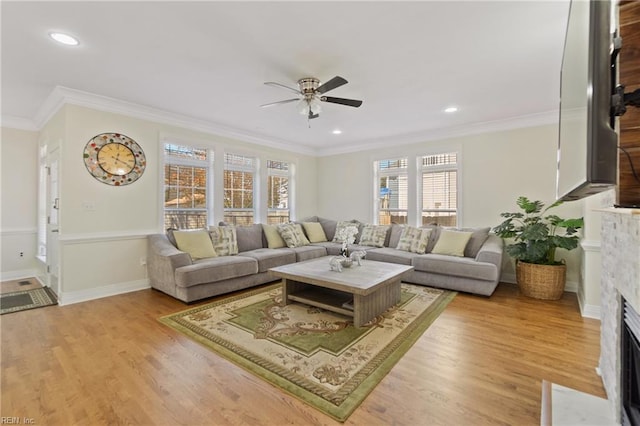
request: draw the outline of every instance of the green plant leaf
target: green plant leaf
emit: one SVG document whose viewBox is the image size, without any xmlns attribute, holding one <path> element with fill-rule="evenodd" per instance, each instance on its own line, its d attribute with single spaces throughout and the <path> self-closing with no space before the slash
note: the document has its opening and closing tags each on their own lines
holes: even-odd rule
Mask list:
<svg viewBox="0 0 640 426">
<path fill-rule="evenodd" d="M 526 197 L 522 196 L 517 199 L 517 205 L 525 211 L 525 213 L 530 214 L 535 213 L 539 213 L 544 205 L 541 201 L 537 200 L 532 202 Z"/>
</svg>

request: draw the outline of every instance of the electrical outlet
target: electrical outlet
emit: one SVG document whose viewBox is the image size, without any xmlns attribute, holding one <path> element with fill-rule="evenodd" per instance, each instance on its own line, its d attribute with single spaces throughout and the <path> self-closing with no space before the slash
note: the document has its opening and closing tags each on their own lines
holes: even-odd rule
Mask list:
<svg viewBox="0 0 640 426">
<path fill-rule="evenodd" d="M 24 255 L 23 251 L 22 253 L 21 251 L 19 254 L 20 257 L 23 257 Z"/>
<path fill-rule="evenodd" d="M 146 258 L 142 257 L 140 259 L 140 264 L 141 266 L 145 266 L 147 263 Z"/>
</svg>

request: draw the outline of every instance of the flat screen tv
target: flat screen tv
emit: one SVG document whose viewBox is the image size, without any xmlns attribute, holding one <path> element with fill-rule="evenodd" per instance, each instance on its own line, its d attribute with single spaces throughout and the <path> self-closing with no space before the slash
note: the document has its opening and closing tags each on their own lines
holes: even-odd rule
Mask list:
<svg viewBox="0 0 640 426">
<path fill-rule="evenodd" d="M 617 151 L 618 137 L 615 131 L 615 121 L 611 112 L 611 100 L 616 81 L 615 61 L 612 49 L 613 44 L 612 1 L 597 1 L 571 0 L 562 62 L 561 77 L 558 161 L 556 195 L 559 200 L 575 200 L 601 192 L 616 185 L 618 155 Z"/>
</svg>

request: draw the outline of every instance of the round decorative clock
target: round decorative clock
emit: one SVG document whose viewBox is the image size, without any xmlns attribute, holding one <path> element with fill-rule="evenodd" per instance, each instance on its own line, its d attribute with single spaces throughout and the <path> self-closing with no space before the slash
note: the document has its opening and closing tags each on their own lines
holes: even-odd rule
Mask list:
<svg viewBox="0 0 640 426">
<path fill-rule="evenodd" d="M 132 139 L 122 134 L 114 133 L 102 133 L 92 138 L 86 145 L 84 149 L 84 161 L 88 171 L 93 176 L 98 180 L 106 184 L 116 186 L 123 186 L 134 182 L 142 176 L 146 166 L 146 160 L 144 152 L 140 146 Z"/>
</svg>

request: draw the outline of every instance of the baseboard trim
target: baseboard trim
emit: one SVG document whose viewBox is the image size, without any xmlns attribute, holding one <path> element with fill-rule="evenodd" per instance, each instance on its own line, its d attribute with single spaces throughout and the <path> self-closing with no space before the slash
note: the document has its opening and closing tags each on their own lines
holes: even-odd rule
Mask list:
<svg viewBox="0 0 640 426">
<path fill-rule="evenodd" d="M 38 271 L 35 269 L 28 269 L 24 270 L 18 270 L 14 271 L 0 272 L 0 281 L 9 281 L 35 277 L 38 275 Z"/>
<path fill-rule="evenodd" d="M 582 317 L 590 318 L 600 320 L 601 318 L 601 310 L 600 306 L 596 305 L 590 305 L 588 304 L 584 305 L 580 303 L 580 308 Z"/>
<path fill-rule="evenodd" d="M 63 306 L 108 297 L 151 288 L 150 287 L 149 279 L 142 279 L 133 281 L 115 284 L 91 289 L 74 291 L 69 292 L 61 291 L 58 300 L 58 305 Z"/>
</svg>

